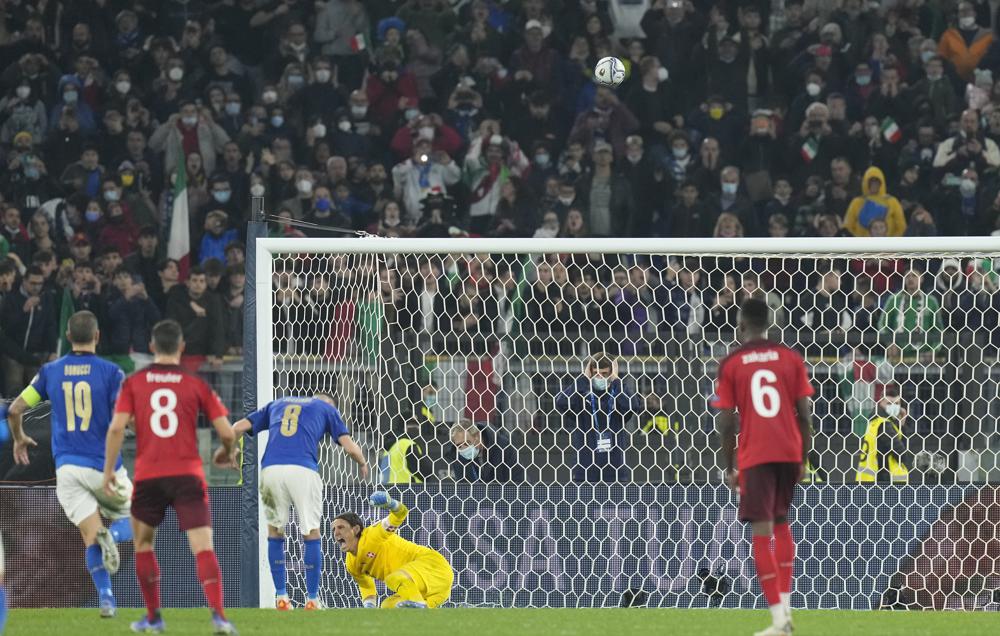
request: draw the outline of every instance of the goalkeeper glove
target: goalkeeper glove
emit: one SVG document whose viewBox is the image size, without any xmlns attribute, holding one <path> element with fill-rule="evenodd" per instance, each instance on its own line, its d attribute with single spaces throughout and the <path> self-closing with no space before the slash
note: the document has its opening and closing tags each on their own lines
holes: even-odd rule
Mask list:
<svg viewBox="0 0 1000 636">
<path fill-rule="evenodd" d="M 370 501 L 375 507 L 392 511 L 398 510 L 400 503 L 391 497 L 387 492 L 381 491 L 375 491 L 370 497 Z"/>
</svg>

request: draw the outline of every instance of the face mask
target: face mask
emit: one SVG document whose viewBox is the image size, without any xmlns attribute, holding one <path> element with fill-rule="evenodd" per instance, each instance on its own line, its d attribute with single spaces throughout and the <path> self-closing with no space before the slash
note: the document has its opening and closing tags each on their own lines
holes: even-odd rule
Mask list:
<svg viewBox="0 0 1000 636">
<path fill-rule="evenodd" d="M 85 213 L 85 219 L 89 222 L 94 223 L 100 220 L 101 216 L 101 212 L 94 210 L 87 210 Z"/>
<path fill-rule="evenodd" d="M 272 126 L 276 128 L 280 128 L 283 124 L 284 120 L 283 116 L 277 115 L 271 117 L 270 122 Z"/>
<path fill-rule="evenodd" d="M 607 378 L 601 377 L 595 377 L 591 379 L 591 381 L 593 390 L 599 392 L 606 391 L 608 387 L 609 382 Z"/>
<path fill-rule="evenodd" d="M 290 43 L 290 46 L 294 51 L 299 52 L 303 51 L 307 47 L 306 43 Z"/>
<path fill-rule="evenodd" d="M 297 182 L 297 188 L 300 193 L 305 194 L 311 194 L 313 187 L 313 185 L 311 181 L 304 179 Z"/>
<path fill-rule="evenodd" d="M 118 92 L 123 95 L 129 92 L 132 84 L 128 81 L 123 80 L 116 82 L 115 87 Z"/>
<path fill-rule="evenodd" d="M 540 153 L 535 156 L 535 163 L 540 167 L 544 168 L 548 166 L 550 162 L 550 155 L 546 153 Z"/>
<path fill-rule="evenodd" d="M 866 86 L 870 84 L 871 80 L 871 75 L 859 75 L 855 78 L 858 86 Z"/>
<path fill-rule="evenodd" d="M 821 91 L 821 88 L 819 84 L 813 82 L 807 83 L 806 90 L 807 94 L 812 97 L 815 97 L 819 95 Z"/>
<path fill-rule="evenodd" d="M 928 62 L 936 55 L 936 52 L 932 50 L 921 51 L 920 56 L 922 62 L 926 64 Z"/>
<path fill-rule="evenodd" d="M 195 115 L 190 117 L 183 117 L 182 122 L 185 126 L 189 127 L 193 127 L 198 123 L 198 119 Z"/>
<path fill-rule="evenodd" d="M 958 22 L 961 29 L 968 30 L 974 28 L 976 25 L 976 20 L 975 16 L 966 16 L 964 17 L 960 17 Z"/>
<path fill-rule="evenodd" d="M 974 195 L 976 191 L 977 187 L 977 182 L 971 179 L 966 178 L 961 180 L 959 188 L 961 194 L 965 197 L 970 197 Z"/>
<path fill-rule="evenodd" d="M 317 69 L 315 73 L 316 80 L 321 83 L 327 83 L 331 78 L 331 71 L 328 69 Z"/>
<path fill-rule="evenodd" d="M 474 446 L 469 446 L 458 451 L 458 455 L 463 459 L 469 461 L 476 459 L 479 453 L 479 448 Z"/>
<path fill-rule="evenodd" d="M 936 73 L 928 73 L 927 75 L 927 79 L 933 82 L 934 81 L 939 81 L 942 77 L 942 73 L 934 72 Z"/>
<path fill-rule="evenodd" d="M 24 174 L 27 179 L 32 180 L 36 180 L 40 177 L 40 173 L 39 169 L 33 166 L 29 166 L 24 169 Z"/>
<path fill-rule="evenodd" d="M 410 121 L 419 114 L 419 110 L 414 108 L 404 110 L 404 117 L 406 121 Z"/>
<path fill-rule="evenodd" d="M 351 106 L 351 114 L 356 118 L 361 118 L 365 116 L 367 112 L 367 106 Z"/>
<path fill-rule="evenodd" d="M 183 79 L 184 73 L 183 69 L 179 67 L 174 67 L 169 70 L 167 74 L 168 78 L 172 81 L 177 82 L 181 81 Z"/>
<path fill-rule="evenodd" d="M 251 196 L 263 196 L 265 192 L 265 187 L 259 183 L 253 184 L 250 189 Z"/>
<path fill-rule="evenodd" d="M 661 66 L 657 71 L 657 78 L 661 83 L 667 80 L 669 76 L 669 72 L 666 68 Z"/>
<path fill-rule="evenodd" d="M 110 202 L 114 202 L 118 201 L 120 197 L 119 193 L 115 190 L 104 191 L 103 195 L 105 200 Z"/>
<path fill-rule="evenodd" d="M 429 140 L 433 140 L 435 134 L 435 130 L 433 126 L 425 126 L 419 128 L 418 133 L 420 138 Z"/>
<path fill-rule="evenodd" d="M 711 119 L 716 120 L 720 120 L 724 114 L 724 108 L 720 107 L 711 107 L 709 110 L 709 115 Z"/>
<path fill-rule="evenodd" d="M 127 187 L 131 186 L 134 182 L 134 175 L 128 174 L 124 174 L 120 176 L 120 178 L 123 186 Z"/>
<path fill-rule="evenodd" d="M 892 404 L 888 404 L 883 407 L 887 417 L 892 418 L 897 418 L 901 410 L 900 404 L 896 403 Z"/>
<path fill-rule="evenodd" d="M 262 101 L 266 104 L 271 104 L 277 101 L 277 93 L 274 91 L 266 91 L 262 93 Z"/>
<path fill-rule="evenodd" d="M 637 164 L 642 158 L 642 153 L 640 152 L 637 153 L 633 152 L 627 152 L 626 157 L 629 162 L 633 164 Z"/>
<path fill-rule="evenodd" d="M 437 404 L 437 398 L 436 394 L 432 394 L 424 397 L 424 403 L 429 409 Z M 387 220 L 385 222 L 386 225 L 398 225 L 398 220 L 394 223 Z"/>
<path fill-rule="evenodd" d="M 877 136 L 879 132 L 879 126 L 866 126 L 866 132 L 867 136 L 873 138 Z"/>
<path fill-rule="evenodd" d="M 298 87 L 304 84 L 304 77 L 301 75 L 289 75 L 287 79 L 287 83 L 291 86 Z"/>
<path fill-rule="evenodd" d="M 678 159 L 681 159 L 687 156 L 688 152 L 687 148 L 683 148 L 673 147 L 672 152 L 673 156 Z"/>
<path fill-rule="evenodd" d="M 559 202 L 563 204 L 564 205 L 570 205 L 573 201 L 575 197 L 558 197 Z"/>
<path fill-rule="evenodd" d="M 237 102 L 228 102 L 225 106 L 225 110 L 228 115 L 235 116 L 240 114 L 241 110 L 241 103 Z"/>
<path fill-rule="evenodd" d="M 326 126 L 322 123 L 318 123 L 313 126 L 313 132 L 316 138 L 320 138 L 325 137 L 327 131 Z"/>
<path fill-rule="evenodd" d="M 345 120 L 338 123 L 338 129 L 344 132 L 350 132 L 352 127 L 351 122 L 346 120 Z"/>
<path fill-rule="evenodd" d="M 16 94 L 19 99 L 27 99 L 31 92 L 30 86 L 18 86 L 16 89 Z"/>
<path fill-rule="evenodd" d="M 222 191 L 213 191 L 213 198 L 219 203 L 226 203 L 230 200 L 231 196 L 231 190 L 224 190 Z"/>
<path fill-rule="evenodd" d="M 722 183 L 721 188 L 723 193 L 728 195 L 732 195 L 736 194 L 738 187 L 738 183 Z"/>
<path fill-rule="evenodd" d="M 331 204 L 330 200 L 324 197 L 321 197 L 316 200 L 315 205 L 315 209 L 322 212 L 326 212 L 331 208 Z"/>
<path fill-rule="evenodd" d="M 65 103 L 70 104 L 76 103 L 78 99 L 78 93 L 75 91 L 68 91 L 63 93 L 63 98 Z"/>
</svg>

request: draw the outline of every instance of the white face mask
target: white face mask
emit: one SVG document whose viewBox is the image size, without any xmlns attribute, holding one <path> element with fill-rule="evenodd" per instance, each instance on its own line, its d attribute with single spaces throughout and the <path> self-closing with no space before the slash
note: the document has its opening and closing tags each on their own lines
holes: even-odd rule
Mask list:
<svg viewBox="0 0 1000 636">
<path fill-rule="evenodd" d="M 974 195 L 976 191 L 977 187 L 976 181 L 966 178 L 961 180 L 959 188 L 961 194 L 966 197 L 969 197 Z"/>
<path fill-rule="evenodd" d="M 181 81 L 183 79 L 184 73 L 183 69 L 179 67 L 174 67 L 169 70 L 167 74 L 168 78 L 172 81 L 177 82 Z"/>
<path fill-rule="evenodd" d="M 968 30 L 973 29 L 976 25 L 976 20 L 975 16 L 966 16 L 964 17 L 960 17 L 958 22 L 961 29 Z"/>
<path fill-rule="evenodd" d="M 884 408 L 886 415 L 891 418 L 897 418 L 901 410 L 901 406 L 897 402 L 892 404 L 887 404 Z"/>
<path fill-rule="evenodd" d="M 277 101 L 277 93 L 274 91 L 266 91 L 262 93 L 262 101 L 266 104 L 271 104 Z"/>
<path fill-rule="evenodd" d="M 297 188 L 300 193 L 308 195 L 312 193 L 313 187 L 312 182 L 306 179 L 303 179 L 297 182 Z"/>
<path fill-rule="evenodd" d="M 666 68 L 661 66 L 657 71 L 657 78 L 661 83 L 667 80 L 669 76 L 669 72 Z"/>
<path fill-rule="evenodd" d="M 344 120 L 338 123 L 338 127 L 341 131 L 346 132 L 351 132 L 351 122 L 347 120 Z"/>
<path fill-rule="evenodd" d="M 807 94 L 812 97 L 815 97 L 819 95 L 821 91 L 821 88 L 819 84 L 813 82 L 807 83 L 806 90 Z"/>
<path fill-rule="evenodd" d="M 600 377 L 595 377 L 591 379 L 592 389 L 599 392 L 607 390 L 609 381 L 608 382 L 608 378 Z"/>
<path fill-rule="evenodd" d="M 263 196 L 265 192 L 265 188 L 263 184 L 257 183 L 250 187 L 250 192 L 252 196 Z"/>
<path fill-rule="evenodd" d="M 25 99 L 29 97 L 31 92 L 30 86 L 18 86 L 16 89 L 16 94 L 19 99 Z"/>
<path fill-rule="evenodd" d="M 317 69 L 315 73 L 316 80 L 321 83 L 327 83 L 331 78 L 331 71 L 328 69 Z"/>
<path fill-rule="evenodd" d="M 418 133 L 420 138 L 430 140 L 434 139 L 435 132 L 435 128 L 432 126 L 424 126 L 419 128 Z"/>
<path fill-rule="evenodd" d="M 313 126 L 313 130 L 315 137 L 320 138 L 325 137 L 327 131 L 326 126 L 322 123 L 318 123 Z"/>
<path fill-rule="evenodd" d="M 479 448 L 475 446 L 469 446 L 458 451 L 458 455 L 463 459 L 469 461 L 475 460 L 479 453 Z"/>
<path fill-rule="evenodd" d="M 131 87 L 131 83 L 126 80 L 123 80 L 116 82 L 115 87 L 118 92 L 123 95 L 128 93 Z"/>
<path fill-rule="evenodd" d="M 351 112 L 354 117 L 359 118 L 364 117 L 367 112 L 367 106 L 351 106 Z"/>
</svg>

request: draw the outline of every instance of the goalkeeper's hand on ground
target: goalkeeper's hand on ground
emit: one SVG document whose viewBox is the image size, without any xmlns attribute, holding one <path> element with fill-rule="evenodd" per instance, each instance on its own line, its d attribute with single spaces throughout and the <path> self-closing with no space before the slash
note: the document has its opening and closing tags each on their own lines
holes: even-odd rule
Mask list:
<svg viewBox="0 0 1000 636">
<path fill-rule="evenodd" d="M 392 511 L 398 510 L 400 503 L 391 497 L 387 492 L 381 491 L 375 491 L 370 497 L 370 501 L 375 507 Z"/>
</svg>

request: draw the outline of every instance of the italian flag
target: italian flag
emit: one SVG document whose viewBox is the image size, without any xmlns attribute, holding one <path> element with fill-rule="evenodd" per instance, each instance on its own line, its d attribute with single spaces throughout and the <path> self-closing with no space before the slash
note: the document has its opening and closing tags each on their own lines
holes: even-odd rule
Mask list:
<svg viewBox="0 0 1000 636">
<path fill-rule="evenodd" d="M 800 153 L 803 159 L 808 163 L 812 161 L 817 156 L 819 143 L 814 137 L 809 137 L 802 146 L 800 150 Z"/>
<path fill-rule="evenodd" d="M 356 53 L 367 49 L 367 39 L 364 33 L 359 33 L 351 38 L 350 43 L 351 49 Z"/>
<path fill-rule="evenodd" d="M 902 133 L 896 122 L 893 118 L 887 116 L 881 123 L 881 130 L 884 137 L 889 143 L 897 143 L 902 137 Z"/>
<path fill-rule="evenodd" d="M 190 239 L 189 212 L 186 179 L 185 157 L 181 155 L 178 160 L 178 165 L 173 193 L 172 212 L 167 247 L 167 257 L 178 261 L 179 280 L 185 281 L 189 270 Z"/>
<path fill-rule="evenodd" d="M 60 305 L 59 336 L 60 337 L 57 348 L 57 355 L 61 356 L 68 354 L 71 350 L 71 346 L 66 336 L 69 320 L 75 311 L 75 303 L 68 285 L 63 292 Z"/>
</svg>

